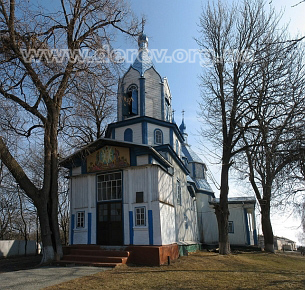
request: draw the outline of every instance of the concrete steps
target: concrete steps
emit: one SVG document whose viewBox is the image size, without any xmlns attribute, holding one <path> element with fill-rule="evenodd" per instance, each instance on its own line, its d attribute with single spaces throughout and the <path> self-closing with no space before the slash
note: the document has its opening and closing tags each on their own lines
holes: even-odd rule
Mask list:
<svg viewBox="0 0 305 290">
<path fill-rule="evenodd" d="M 85 265 L 99 267 L 115 267 L 124 264 L 126 264 L 131 252 L 118 249 L 119 250 L 113 249 L 109 250 L 104 248 L 98 245 L 73 245 L 62 248 L 64 253 L 63 258 L 56 264 L 65 265 Z"/>
</svg>

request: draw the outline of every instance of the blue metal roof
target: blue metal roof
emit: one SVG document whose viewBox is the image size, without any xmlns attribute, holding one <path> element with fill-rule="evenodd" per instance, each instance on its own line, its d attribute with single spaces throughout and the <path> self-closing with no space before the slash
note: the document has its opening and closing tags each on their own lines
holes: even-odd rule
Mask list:
<svg viewBox="0 0 305 290">
<path fill-rule="evenodd" d="M 207 193 L 213 196 L 214 198 L 214 193 L 212 189 L 208 183 L 206 179 L 191 178 L 190 176 L 187 176 L 187 182 L 193 185 L 194 185 L 195 189 L 196 192 L 200 192 Z"/>
<path fill-rule="evenodd" d="M 186 130 L 186 126 L 184 122 L 184 120 L 183 118 L 181 125 L 180 124 L 179 128 L 182 134 L 185 133 Z"/>
<path fill-rule="evenodd" d="M 132 66 L 133 68 L 139 72 L 141 76 L 144 76 L 145 71 L 146 71 L 152 67 L 153 67 L 153 64 L 151 59 L 149 55 L 149 51 L 145 48 L 140 50 Z"/>
<path fill-rule="evenodd" d="M 185 144 L 185 145 L 182 146 L 182 151 L 184 155 L 185 155 L 188 160 L 188 162 L 197 162 L 203 164 L 205 163 L 200 159 L 200 158 L 190 147 L 190 146 Z"/>
</svg>

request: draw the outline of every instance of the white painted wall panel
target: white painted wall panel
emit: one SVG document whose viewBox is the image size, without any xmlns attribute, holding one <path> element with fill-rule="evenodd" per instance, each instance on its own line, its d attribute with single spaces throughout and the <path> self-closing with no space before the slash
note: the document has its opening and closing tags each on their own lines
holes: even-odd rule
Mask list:
<svg viewBox="0 0 305 290">
<path fill-rule="evenodd" d="M 80 176 L 76 178 L 72 178 L 72 197 L 74 200 L 74 208 L 78 209 L 79 208 L 87 208 L 88 206 L 88 180 L 87 176 Z"/>
<path fill-rule="evenodd" d="M 77 167 L 74 167 L 72 170 L 72 176 L 79 175 L 81 174 L 81 166 Z"/>
<path fill-rule="evenodd" d="M 137 123 L 139 124 L 135 124 L 128 126 L 126 126 L 118 128 L 115 129 L 115 139 L 119 141 L 124 141 L 124 133 L 127 128 L 129 128 L 133 130 L 133 142 L 138 144 L 142 144 L 142 129 L 141 124 Z"/>
<path fill-rule="evenodd" d="M 87 236 L 88 236 L 87 230 L 79 230 L 75 229 L 74 232 L 74 239 L 73 243 L 76 244 L 87 244 L 88 240 Z"/>
<path fill-rule="evenodd" d="M 148 144 L 151 145 L 155 146 L 156 145 L 154 142 L 154 132 L 156 129 L 160 129 L 163 133 L 163 144 L 169 144 L 170 142 L 170 132 L 169 128 L 148 123 Z"/>
<path fill-rule="evenodd" d="M 157 119 L 161 119 L 161 91 L 163 87 L 161 84 L 161 80 L 160 75 L 156 72 L 154 68 L 151 68 L 144 73 L 145 80 L 146 106 L 145 105 L 146 116 L 152 117 Z"/>
<path fill-rule="evenodd" d="M 138 166 L 143 165 L 149 164 L 148 163 L 148 155 L 144 155 L 140 156 L 137 156 L 137 164 Z"/>
<path fill-rule="evenodd" d="M 162 240 L 162 245 L 171 244 L 176 242 L 176 238 L 175 217 L 175 208 L 166 204 L 162 203 L 159 203 L 160 211 L 160 229 Z"/>
<path fill-rule="evenodd" d="M 148 228 L 140 228 L 134 227 L 134 245 L 149 245 L 149 241 Z"/>
<path fill-rule="evenodd" d="M 160 169 L 158 171 L 158 182 L 157 180 L 159 195 L 159 200 L 165 203 L 167 203 L 171 205 L 175 205 L 174 204 L 173 187 L 172 176 Z"/>
</svg>

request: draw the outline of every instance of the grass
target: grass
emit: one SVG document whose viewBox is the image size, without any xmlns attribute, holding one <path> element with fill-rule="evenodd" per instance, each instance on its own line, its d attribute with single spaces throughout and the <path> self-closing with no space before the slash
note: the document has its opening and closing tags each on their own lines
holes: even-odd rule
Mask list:
<svg viewBox="0 0 305 290">
<path fill-rule="evenodd" d="M 94 275 L 84 277 L 54 286 L 46 289 L 158 289 L 262 289 L 305 289 L 305 257 L 298 255 L 258 253 L 242 253 L 223 256 L 214 253 L 204 252 L 198 252 L 186 257 L 182 257 L 168 265 L 157 267 L 121 266 L 109 271 L 101 272 Z"/>
</svg>

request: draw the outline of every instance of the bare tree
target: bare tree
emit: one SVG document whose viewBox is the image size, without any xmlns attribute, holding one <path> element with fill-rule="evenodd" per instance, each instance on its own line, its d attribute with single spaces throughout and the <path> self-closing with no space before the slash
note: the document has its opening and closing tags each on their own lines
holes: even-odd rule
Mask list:
<svg viewBox="0 0 305 290">
<path fill-rule="evenodd" d="M 105 45 L 111 46 L 114 31 L 119 31 L 132 35 L 137 35 L 138 25 L 126 3 L 121 0 L 59 0 L 53 5 L 59 9 L 52 13 L 41 7 L 35 7 L 32 1 L 0 0 L 0 73 L 1 77 L 0 90 L 0 101 L 9 104 L 18 108 L 18 122 L 11 123 L 7 118 L 7 130 L 23 136 L 24 140 L 17 145 L 33 144 L 32 140 L 42 144 L 44 151 L 41 187 L 39 187 L 32 181 L 26 170 L 22 167 L 18 157 L 10 152 L 11 143 L 4 136 L 0 137 L 0 158 L 12 174 L 21 188 L 33 202 L 37 209 L 40 222 L 44 256 L 42 262 L 47 262 L 62 256 L 58 219 L 58 133 L 60 116 L 62 109 L 67 103 L 66 96 L 73 88 L 73 84 L 85 71 L 88 77 L 95 78 L 103 74 L 103 64 L 99 62 L 84 62 L 81 54 L 86 49 L 90 51 L 89 55 L 99 50 L 105 52 Z"/>
<path fill-rule="evenodd" d="M 221 177 L 220 202 L 215 208 L 219 231 L 219 248 L 221 254 L 228 254 L 230 250 L 228 234 L 228 220 L 229 214 L 228 205 L 229 183 L 229 171 L 237 155 L 253 144 L 243 144 L 243 137 L 251 127 L 256 126 L 255 117 L 252 111 L 253 97 L 256 93 L 254 85 L 261 83 L 261 76 L 257 72 L 257 67 L 263 60 L 270 43 L 282 42 L 281 32 L 278 32 L 280 16 L 276 14 L 272 8 L 268 12 L 265 8 L 263 1 L 251 1 L 245 0 L 240 5 L 230 4 L 226 5 L 220 2 L 216 5 L 208 5 L 204 9 L 200 19 L 201 38 L 197 41 L 202 51 L 202 55 L 209 64 L 204 69 L 204 73 L 202 77 L 202 92 L 201 115 L 209 126 L 202 129 L 203 135 L 213 141 L 215 146 L 221 148 Z M 275 77 L 278 72 L 271 70 L 267 73 Z"/>
<path fill-rule="evenodd" d="M 65 109 L 62 114 L 61 121 L 63 131 L 61 134 L 70 147 L 80 147 L 92 142 L 104 135 L 108 123 L 112 122 L 115 116 L 115 99 L 116 95 L 114 88 L 118 81 L 118 77 L 116 74 L 109 72 L 104 81 L 100 79 L 85 79 L 78 83 L 75 83 L 75 90 L 69 95 L 70 99 L 69 105 L 69 109 Z"/>
</svg>

